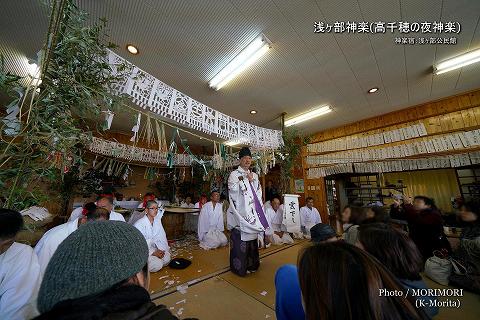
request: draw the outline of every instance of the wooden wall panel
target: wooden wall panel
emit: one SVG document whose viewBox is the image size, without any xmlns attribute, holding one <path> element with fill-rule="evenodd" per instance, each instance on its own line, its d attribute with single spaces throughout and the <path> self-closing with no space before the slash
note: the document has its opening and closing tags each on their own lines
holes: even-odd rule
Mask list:
<svg viewBox="0 0 480 320">
<path fill-rule="evenodd" d="M 314 143 L 348 135 L 358 134 L 363 132 L 412 121 L 424 119 L 435 116 L 440 116 L 449 113 L 460 111 L 480 105 L 480 90 L 474 91 L 447 98 L 437 101 L 430 102 L 371 118 L 362 120 L 358 122 L 319 132 L 311 136 L 311 142 Z M 452 128 L 449 131 L 454 129 L 460 125 L 459 123 L 451 125 L 446 123 L 447 119 L 443 119 L 445 122 L 442 127 Z M 477 124 L 480 124 L 480 117 L 476 117 Z M 455 115 L 453 121 L 459 121 Z M 439 131 L 435 128 L 435 132 Z M 463 117 L 466 115 L 462 113 Z"/>
</svg>

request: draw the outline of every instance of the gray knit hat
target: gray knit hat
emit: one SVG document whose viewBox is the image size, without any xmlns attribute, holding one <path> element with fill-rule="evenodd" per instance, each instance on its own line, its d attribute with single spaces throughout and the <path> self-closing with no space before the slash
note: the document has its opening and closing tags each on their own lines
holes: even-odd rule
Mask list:
<svg viewBox="0 0 480 320">
<path fill-rule="evenodd" d="M 40 289 L 38 297 L 38 310 L 42 313 L 50 310 L 59 302 L 70 299 L 74 299 L 94 294 L 99 293 L 136 274 L 147 264 L 148 256 L 148 249 L 146 241 L 142 234 L 134 227 L 124 222 L 114 221 L 94 221 L 81 226 L 61 243 L 48 264 Z"/>
</svg>

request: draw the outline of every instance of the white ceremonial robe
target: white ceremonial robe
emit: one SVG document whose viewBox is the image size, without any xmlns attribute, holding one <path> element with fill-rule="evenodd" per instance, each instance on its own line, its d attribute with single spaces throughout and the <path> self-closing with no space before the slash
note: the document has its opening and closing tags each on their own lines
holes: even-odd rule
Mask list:
<svg viewBox="0 0 480 320">
<path fill-rule="evenodd" d="M 283 208 L 280 206 L 276 212 L 272 207 L 266 208 L 266 214 L 269 220 L 269 224 L 271 227 L 271 231 L 267 232 L 266 230 L 266 235 L 270 236 L 271 240 L 274 245 L 287 244 L 293 244 L 294 241 L 288 232 L 286 227 L 283 223 Z M 275 232 L 283 232 L 282 237 L 278 236 Z"/>
<path fill-rule="evenodd" d="M 40 268 L 37 256 L 31 247 L 20 243 L 14 242 L 7 251 L 0 255 L 0 319 L 17 320 L 30 319 L 38 315 L 36 307 L 36 301 L 41 280 L 40 275 Z"/>
<path fill-rule="evenodd" d="M 41 279 L 43 275 L 51 258 L 60 244 L 72 233 L 78 229 L 78 220 L 74 220 L 60 225 L 53 228 L 46 232 L 42 237 L 35 247 L 34 250 L 38 257 L 38 261 L 40 266 Z"/>
<path fill-rule="evenodd" d="M 114 221 L 119 221 L 126 222 L 126 221 L 123 215 L 119 213 L 112 210 L 110 213 L 110 216 L 109 220 Z"/>
<path fill-rule="evenodd" d="M 227 226 L 229 230 L 236 228 L 241 232 L 241 241 L 249 241 L 258 239 L 259 234 L 261 234 L 265 231 L 259 219 L 255 210 L 255 205 L 250 194 L 252 193 L 249 181 L 247 177 L 248 172 L 239 167 L 231 173 L 228 180 L 229 199 L 230 205 L 227 214 Z M 262 190 L 257 173 L 253 173 L 253 182 L 252 180 L 253 189 L 256 194 L 260 202 L 262 198 Z M 239 180 L 240 176 L 244 180 Z"/>
<path fill-rule="evenodd" d="M 200 214 L 198 224 L 198 236 L 200 243 L 200 247 L 206 250 L 212 249 L 227 245 L 228 241 L 224 233 L 224 225 L 222 205 L 221 203 L 216 203 L 215 208 L 211 201 L 205 204 L 202 208 Z"/>
<path fill-rule="evenodd" d="M 80 207 L 73 210 L 69 219 L 68 218 L 68 222 L 70 222 L 76 220 L 82 216 L 83 208 L 84 207 Z M 123 215 L 112 210 L 110 213 L 110 219 L 108 220 L 117 221 L 121 221 L 126 222 L 125 219 Z"/>
<path fill-rule="evenodd" d="M 68 222 L 70 222 L 76 220 L 82 216 L 83 208 L 83 206 L 82 206 L 73 210 L 68 220 Z"/>
<path fill-rule="evenodd" d="M 321 219 L 320 215 L 317 209 L 313 207 L 310 210 L 307 206 L 303 206 L 305 207 L 300 208 L 300 221 L 302 229 L 306 229 L 304 231 L 306 235 L 310 235 L 310 228 L 317 224 L 322 222 Z"/>
<path fill-rule="evenodd" d="M 165 232 L 161 222 L 161 217 L 157 214 L 152 225 L 146 215 L 142 218 L 137 221 L 134 225 L 142 234 L 145 237 L 149 250 L 148 266 L 150 272 L 156 272 L 158 271 L 170 262 L 171 258 L 170 250 Z M 161 259 L 151 254 L 157 250 L 157 249 L 165 252 L 165 256 Z"/>
</svg>

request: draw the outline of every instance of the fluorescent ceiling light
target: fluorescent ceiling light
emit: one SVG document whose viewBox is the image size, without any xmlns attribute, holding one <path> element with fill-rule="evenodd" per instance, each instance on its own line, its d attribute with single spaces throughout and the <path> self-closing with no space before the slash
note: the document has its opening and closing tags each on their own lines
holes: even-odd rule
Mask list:
<svg viewBox="0 0 480 320">
<path fill-rule="evenodd" d="M 138 48 L 136 46 L 129 44 L 130 45 L 126 45 L 128 46 L 126 47 L 129 52 L 134 55 L 138 54 L 139 52 Z"/>
<path fill-rule="evenodd" d="M 480 61 L 480 49 L 479 49 L 469 52 L 444 61 L 434 66 L 434 74 L 438 75 L 450 71 L 475 63 Z"/>
<path fill-rule="evenodd" d="M 233 139 L 225 142 L 225 145 L 229 146 L 233 146 L 241 144 L 246 144 L 247 140 L 246 138 L 236 138 L 238 139 Z"/>
<path fill-rule="evenodd" d="M 262 34 L 254 40 L 231 61 L 216 75 L 209 81 L 209 86 L 215 90 L 218 90 L 224 86 L 230 81 L 260 58 L 264 54 L 267 52 L 270 47 L 270 41 Z"/>
<path fill-rule="evenodd" d="M 312 119 L 330 112 L 333 110 L 328 106 L 323 106 L 313 110 L 295 117 L 287 120 L 285 122 L 285 127 L 287 127 Z"/>
</svg>

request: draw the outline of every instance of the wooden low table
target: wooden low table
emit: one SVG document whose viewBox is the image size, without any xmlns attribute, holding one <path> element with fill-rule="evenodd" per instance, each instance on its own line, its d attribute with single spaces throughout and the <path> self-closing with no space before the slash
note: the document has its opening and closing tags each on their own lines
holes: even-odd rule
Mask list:
<svg viewBox="0 0 480 320">
<path fill-rule="evenodd" d="M 184 223 L 185 225 L 185 214 L 199 213 L 200 209 L 196 208 L 192 208 L 172 207 L 167 206 L 163 209 L 165 210 L 162 220 L 162 224 L 167 235 L 167 239 L 172 240 L 176 240 L 180 239 L 185 236 Z"/>
</svg>

